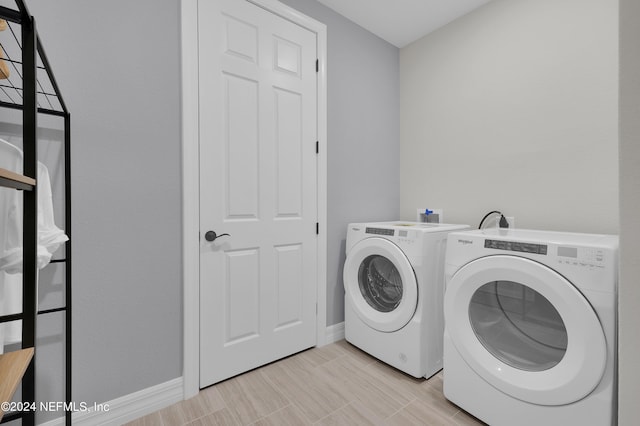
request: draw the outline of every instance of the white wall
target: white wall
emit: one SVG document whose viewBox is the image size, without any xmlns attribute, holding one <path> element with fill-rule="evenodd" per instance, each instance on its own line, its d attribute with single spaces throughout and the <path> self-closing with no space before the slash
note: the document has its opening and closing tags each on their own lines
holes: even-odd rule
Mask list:
<svg viewBox="0 0 640 426">
<path fill-rule="evenodd" d="M 418 206 L 443 207 L 447 222 L 466 223 L 476 227 L 485 212 L 496 209 L 516 218 L 516 227 L 603 233 L 618 233 L 618 157 L 617 144 L 618 0 L 496 0 L 402 49 L 400 54 L 401 80 L 401 218 L 412 219 Z"/>
<path fill-rule="evenodd" d="M 636 425 L 640 416 L 640 355 L 640 334 L 637 329 L 640 322 L 640 237 L 640 222 L 638 218 L 640 210 L 640 120 L 640 52 L 637 47 L 640 36 L 640 3 L 636 0 L 620 0 L 620 7 L 620 186 L 621 270 L 619 290 L 619 422 L 621 426 Z"/>
</svg>

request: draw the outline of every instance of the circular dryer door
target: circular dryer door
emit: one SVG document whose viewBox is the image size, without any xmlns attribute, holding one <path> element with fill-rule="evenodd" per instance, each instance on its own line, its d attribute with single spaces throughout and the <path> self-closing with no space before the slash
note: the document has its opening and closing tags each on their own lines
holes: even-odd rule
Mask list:
<svg viewBox="0 0 640 426">
<path fill-rule="evenodd" d="M 580 400 L 591 392 L 601 380 L 606 364 L 606 344 L 603 330 L 596 314 L 588 301 L 568 280 L 548 267 L 531 260 L 515 256 L 489 256 L 470 262 L 455 273 L 446 287 L 444 310 L 447 333 L 459 353 L 473 370 L 491 385 L 508 395 L 530 403 L 542 405 L 564 405 Z"/>
<path fill-rule="evenodd" d="M 374 237 L 365 239 L 357 243 L 351 250 L 345 261 L 343 276 L 346 298 L 362 321 L 374 329 L 385 332 L 395 331 L 405 326 L 412 318 L 416 310 L 418 293 L 416 278 L 411 264 L 400 248 L 388 240 Z"/>
</svg>

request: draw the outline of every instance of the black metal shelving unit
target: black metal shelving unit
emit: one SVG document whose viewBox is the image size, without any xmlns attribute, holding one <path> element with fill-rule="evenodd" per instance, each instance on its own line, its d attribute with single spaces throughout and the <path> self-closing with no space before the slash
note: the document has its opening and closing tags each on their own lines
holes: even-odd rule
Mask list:
<svg viewBox="0 0 640 426">
<path fill-rule="evenodd" d="M 8 37 L 0 37 L 0 48 L 4 54 L 2 59 L 8 66 L 10 73 L 7 79 L 0 79 L 0 108 L 22 110 L 23 150 L 23 177 L 0 169 L 0 186 L 23 191 L 23 304 L 22 313 L 0 316 L 0 323 L 22 320 L 22 348 L 33 348 L 34 354 L 22 379 L 22 402 L 36 402 L 35 397 L 36 386 L 35 365 L 37 358 L 36 338 L 37 322 L 43 317 L 55 312 L 65 312 L 65 397 L 67 404 L 72 402 L 71 316 L 72 298 L 71 277 L 72 267 L 70 139 L 70 114 L 62 97 L 37 31 L 35 20 L 28 10 L 24 0 L 15 0 L 16 9 L 0 6 L 0 19 L 6 20 Z M 38 311 L 37 270 L 37 165 L 38 159 L 37 134 L 39 113 L 64 119 L 64 142 L 65 232 L 70 239 L 65 244 L 65 257 L 53 263 L 66 263 L 65 276 L 65 305 L 57 308 Z M 20 419 L 23 425 L 35 425 L 35 411 L 5 413 L 0 424 Z M 71 425 L 71 413 L 69 409 L 65 414 L 65 425 Z M 12 49 L 7 49 L 6 43 L 15 43 Z M 11 52 L 21 52 L 17 56 Z"/>
</svg>

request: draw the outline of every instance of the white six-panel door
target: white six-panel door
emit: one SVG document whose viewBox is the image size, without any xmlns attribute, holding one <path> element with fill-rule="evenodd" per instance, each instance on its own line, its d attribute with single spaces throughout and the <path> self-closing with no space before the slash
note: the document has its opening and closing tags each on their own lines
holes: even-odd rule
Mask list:
<svg viewBox="0 0 640 426">
<path fill-rule="evenodd" d="M 200 388 L 315 345 L 316 340 L 317 220 L 317 189 L 316 34 L 243 0 L 199 0 L 198 5 L 199 62 L 200 196 Z M 207 231 L 231 234 L 210 241 L 204 238 Z"/>
</svg>

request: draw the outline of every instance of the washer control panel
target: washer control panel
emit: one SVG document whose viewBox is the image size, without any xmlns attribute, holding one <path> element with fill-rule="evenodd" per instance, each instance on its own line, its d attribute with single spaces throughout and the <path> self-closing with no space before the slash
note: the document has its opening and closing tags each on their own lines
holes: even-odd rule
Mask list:
<svg viewBox="0 0 640 426">
<path fill-rule="evenodd" d="M 371 227 L 366 227 L 365 232 L 367 234 L 381 235 L 390 236 L 394 236 L 395 231 L 392 229 L 377 228 Z"/>
<path fill-rule="evenodd" d="M 545 255 L 547 254 L 547 245 L 513 241 L 506 241 L 500 240 L 486 239 L 484 243 L 484 247 L 494 249 L 509 251 L 521 252 Z"/>
<path fill-rule="evenodd" d="M 366 227 L 364 232 L 367 234 L 377 235 L 387 237 L 395 237 L 393 238 L 387 238 L 395 243 L 404 244 L 414 244 L 416 241 L 416 235 L 408 230 L 404 229 L 390 229 L 386 228 Z"/>
</svg>

